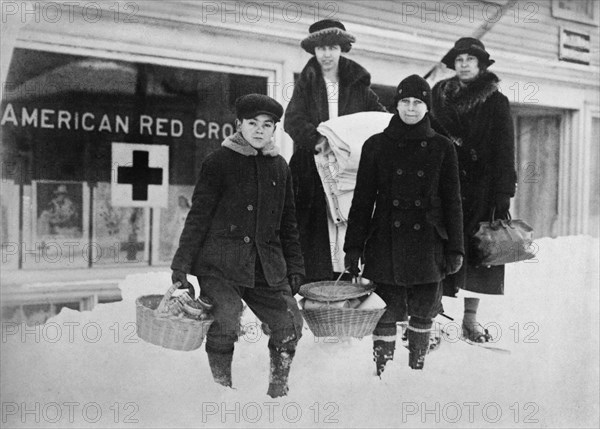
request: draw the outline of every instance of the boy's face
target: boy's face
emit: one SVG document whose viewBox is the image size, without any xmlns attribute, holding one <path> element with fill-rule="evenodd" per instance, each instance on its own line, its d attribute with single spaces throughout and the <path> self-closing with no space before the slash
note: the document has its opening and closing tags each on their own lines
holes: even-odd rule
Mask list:
<svg viewBox="0 0 600 429">
<path fill-rule="evenodd" d="M 248 119 L 238 120 L 238 129 L 246 140 L 249 142 L 252 147 L 258 150 L 262 149 L 271 142 L 275 129 L 275 122 L 271 116 L 264 114 L 260 114 L 255 117 Z"/>
<path fill-rule="evenodd" d="M 479 62 L 477 57 L 471 54 L 465 53 L 457 56 L 455 60 L 455 69 L 458 77 L 460 81 L 464 82 L 468 82 L 476 78 L 480 71 L 479 66 Z"/>
<path fill-rule="evenodd" d="M 400 99 L 397 104 L 397 108 L 400 117 L 403 122 L 409 125 L 415 124 L 422 120 L 425 115 L 428 111 L 427 106 L 423 101 L 417 98 L 411 97 Z"/>
<path fill-rule="evenodd" d="M 332 46 L 316 46 L 314 50 L 317 61 L 321 67 L 323 72 L 327 72 L 337 70 L 339 61 L 341 54 L 341 45 L 334 45 Z"/>
</svg>

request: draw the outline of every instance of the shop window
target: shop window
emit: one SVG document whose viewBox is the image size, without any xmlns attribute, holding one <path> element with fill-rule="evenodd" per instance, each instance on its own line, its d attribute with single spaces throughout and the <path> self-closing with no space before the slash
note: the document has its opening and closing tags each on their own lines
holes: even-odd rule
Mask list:
<svg viewBox="0 0 600 429">
<path fill-rule="evenodd" d="M 239 96 L 253 92 L 267 94 L 267 76 L 190 69 L 156 64 L 121 61 L 22 49 L 16 49 L 13 54 L 0 109 L 3 166 L 2 179 L 10 191 L 2 194 L 2 247 L 11 250 L 10 243 L 22 237 L 26 253 L 21 259 L 22 268 L 34 268 L 88 266 L 137 262 L 169 263 L 176 246 L 185 212 L 202 162 L 209 153 L 219 147 L 224 138 L 234 133 L 234 103 Z M 112 158 L 112 143 L 134 143 L 169 146 L 169 202 L 167 207 L 156 210 L 148 208 L 116 207 L 112 205 L 111 183 L 115 170 Z M 10 258 L 11 268 L 18 257 Z"/>
</svg>

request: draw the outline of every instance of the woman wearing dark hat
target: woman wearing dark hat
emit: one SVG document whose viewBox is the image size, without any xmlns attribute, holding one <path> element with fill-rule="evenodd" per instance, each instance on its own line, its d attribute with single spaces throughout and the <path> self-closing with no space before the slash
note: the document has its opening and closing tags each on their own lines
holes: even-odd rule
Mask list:
<svg viewBox="0 0 600 429">
<path fill-rule="evenodd" d="M 221 146 L 203 161 L 192 199 L 192 204 L 171 266 L 173 283 L 180 282 L 182 288 L 189 288 L 187 274 L 197 275 L 201 289 L 201 295 L 214 303 L 212 314 L 214 320 L 207 334 L 206 347 L 209 363 L 215 382 L 227 386 L 232 386 L 231 368 L 234 346 L 239 334 L 239 321 L 242 311 L 242 299 L 269 329 L 270 372 L 268 394 L 272 397 L 286 396 L 288 389 L 287 380 L 298 341 L 302 334 L 302 319 L 294 295 L 302 283 L 304 272 L 296 222 L 290 170 L 286 162 L 279 154 L 272 140 L 276 125 L 283 113 L 283 107 L 276 101 L 266 95 L 248 94 L 236 100 L 237 132 L 224 140 Z"/>
<path fill-rule="evenodd" d="M 432 319 L 438 314 L 442 295 L 441 281 L 447 273 L 454 273 L 460 268 L 463 256 L 462 216 L 456 151 L 450 141 L 431 128 L 428 111 L 431 104 L 431 89 L 425 79 L 413 74 L 398 85 L 395 101 L 397 111 L 384 131 L 369 138 L 363 145 L 345 241 L 345 264 L 353 274 L 358 274 L 359 259 L 364 259 L 364 276 L 376 283 L 377 292 L 387 304 L 386 311 L 378 323 L 373 334 L 373 344 L 377 375 L 381 375 L 387 362 L 393 359 L 396 334 L 396 321 L 407 300 L 409 319 L 408 329 L 409 367 L 422 370 L 429 343 Z"/>
<path fill-rule="evenodd" d="M 332 279 L 333 271 L 330 242 L 336 241 L 329 238 L 328 214 L 325 195 L 314 157 L 315 151 L 323 150 L 326 145 L 326 139 L 317 132 L 316 128 L 322 122 L 335 117 L 366 111 L 386 111 L 370 87 L 370 74 L 359 64 L 341 55 L 348 52 L 355 39 L 339 21 L 327 19 L 315 23 L 309 27 L 309 34 L 301 43 L 302 48 L 314 56 L 308 61 L 295 85 L 293 95 L 285 113 L 284 130 L 294 139 L 295 152 L 290 161 L 293 180 L 301 244 L 306 270 L 307 279 L 311 281 Z"/>
<path fill-rule="evenodd" d="M 486 69 L 494 63 L 481 41 L 467 37 L 458 40 L 442 61 L 448 67 L 456 70 L 456 76 L 437 83 L 433 89 L 433 114 L 440 127 L 439 131 L 445 134 L 455 143 L 458 155 L 464 220 L 465 243 L 476 231 L 479 222 L 489 220 L 493 213 L 496 218 L 507 218 L 511 198 L 515 195 L 516 177 L 514 155 L 515 150 L 513 126 L 508 100 L 499 90 L 497 76 Z M 459 272 L 445 280 L 444 290 L 446 295 L 455 296 L 459 289 L 463 289 L 464 299 L 463 335 L 472 341 L 481 342 L 491 341 L 491 336 L 477 321 L 476 316 L 481 294 L 500 295 L 504 294 L 504 266 L 476 266 L 467 256 L 465 263 Z"/>
</svg>

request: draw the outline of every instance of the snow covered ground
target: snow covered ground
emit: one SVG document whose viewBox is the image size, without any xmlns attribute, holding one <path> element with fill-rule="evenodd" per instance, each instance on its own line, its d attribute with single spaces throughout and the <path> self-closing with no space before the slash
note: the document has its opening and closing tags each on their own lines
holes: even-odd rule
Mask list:
<svg viewBox="0 0 600 429">
<path fill-rule="evenodd" d="M 445 340 L 439 350 L 427 356 L 424 372 L 412 371 L 407 367 L 408 352 L 400 346 L 380 381 L 374 374 L 370 338 L 335 341 L 314 337 L 306 326 L 292 369 L 289 396 L 276 401 L 266 396 L 268 373 L 267 338 L 251 326 L 257 319 L 248 311 L 243 320 L 250 328 L 236 346 L 233 368 L 235 391 L 213 384 L 204 348 L 191 352 L 170 351 L 141 341 L 135 335 L 135 298 L 140 295 L 164 292 L 169 284 L 169 272 L 130 275 L 121 285 L 123 302 L 99 305 L 91 312 L 64 311 L 39 327 L 3 323 L 1 371 L 2 427 L 471 427 L 599 427 L 599 305 L 598 240 L 583 236 L 538 240 L 539 252 L 536 260 L 507 265 L 506 297 L 481 302 L 480 319 L 498 339 L 497 346 L 511 350 L 512 354 L 503 354 L 468 345 L 452 337 Z M 462 307 L 460 299 L 444 299 L 446 313 L 457 319 L 446 326 L 451 333 L 459 326 Z"/>
</svg>

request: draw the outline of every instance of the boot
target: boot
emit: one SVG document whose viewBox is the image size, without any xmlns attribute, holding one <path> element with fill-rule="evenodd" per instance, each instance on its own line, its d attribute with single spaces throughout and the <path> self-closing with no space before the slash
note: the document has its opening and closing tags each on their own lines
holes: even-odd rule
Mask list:
<svg viewBox="0 0 600 429">
<path fill-rule="evenodd" d="M 295 354 L 295 350 L 289 350 L 282 348 L 270 348 L 270 368 L 269 385 L 267 394 L 273 398 L 286 396 L 289 390 L 288 383 L 289 374 L 292 361 Z"/>
<path fill-rule="evenodd" d="M 409 367 L 416 370 L 422 370 L 424 366 L 425 357 L 429 349 L 430 337 L 430 330 L 432 322 L 427 320 L 413 317 L 409 323 L 408 331 L 409 353 Z"/>
<path fill-rule="evenodd" d="M 232 387 L 232 378 L 231 371 L 233 352 L 227 353 L 207 352 L 210 367 L 214 381 L 217 383 L 227 387 Z"/>
<path fill-rule="evenodd" d="M 381 379 L 381 374 L 382 374 L 388 361 L 393 360 L 395 348 L 395 341 L 386 341 L 374 338 L 373 345 L 373 352 L 374 360 L 376 364 L 376 373 Z"/>
</svg>

